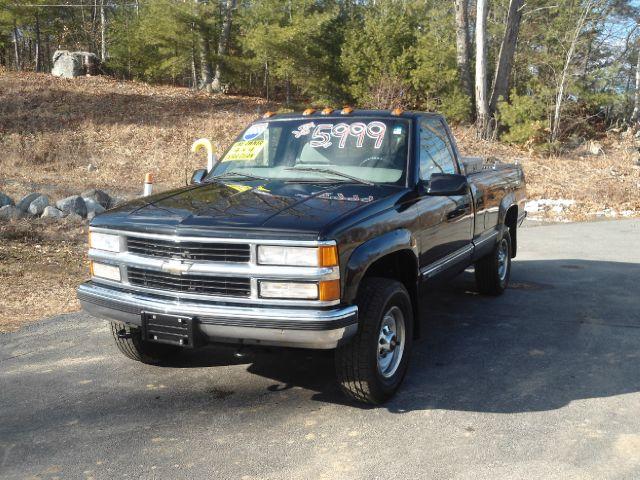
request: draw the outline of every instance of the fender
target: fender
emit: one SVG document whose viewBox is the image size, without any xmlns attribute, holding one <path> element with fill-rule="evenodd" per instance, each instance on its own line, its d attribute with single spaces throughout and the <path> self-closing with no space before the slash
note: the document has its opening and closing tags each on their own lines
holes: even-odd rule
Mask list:
<svg viewBox="0 0 640 480">
<path fill-rule="evenodd" d="M 503 198 L 500 203 L 498 219 L 498 227 L 501 231 L 505 223 L 506 215 L 509 209 L 513 206 L 517 204 L 514 192 L 508 192 Z"/>
<path fill-rule="evenodd" d="M 418 266 L 418 256 L 417 241 L 410 231 L 406 229 L 397 229 L 376 237 L 365 242 L 356 248 L 352 253 L 346 265 L 344 280 L 344 301 L 348 304 L 354 302 L 357 294 L 359 284 L 368 268 L 373 263 L 384 256 L 402 250 L 410 250 L 415 257 L 416 265 L 416 270 Z"/>
</svg>

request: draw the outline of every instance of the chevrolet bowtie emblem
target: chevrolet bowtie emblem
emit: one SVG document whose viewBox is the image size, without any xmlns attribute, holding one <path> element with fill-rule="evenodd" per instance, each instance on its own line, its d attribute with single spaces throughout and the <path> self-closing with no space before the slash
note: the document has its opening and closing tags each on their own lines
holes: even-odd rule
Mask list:
<svg viewBox="0 0 640 480">
<path fill-rule="evenodd" d="M 193 265 L 193 263 L 189 263 L 176 260 L 171 260 L 169 261 L 165 261 L 161 266 L 162 271 L 177 275 L 181 275 L 187 273 Z"/>
</svg>

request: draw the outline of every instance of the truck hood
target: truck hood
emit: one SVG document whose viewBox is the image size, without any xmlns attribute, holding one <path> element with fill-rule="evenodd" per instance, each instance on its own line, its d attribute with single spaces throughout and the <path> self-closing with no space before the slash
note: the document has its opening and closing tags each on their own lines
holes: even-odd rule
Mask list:
<svg viewBox="0 0 640 480">
<path fill-rule="evenodd" d="M 399 191 L 399 187 L 338 183 L 291 183 L 280 181 L 252 182 L 213 182 L 179 189 L 136 200 L 94 218 L 92 226 L 144 231 L 213 230 L 219 231 L 240 229 L 281 230 L 296 232 L 319 233 L 322 228 L 354 210 L 371 205 Z"/>
</svg>

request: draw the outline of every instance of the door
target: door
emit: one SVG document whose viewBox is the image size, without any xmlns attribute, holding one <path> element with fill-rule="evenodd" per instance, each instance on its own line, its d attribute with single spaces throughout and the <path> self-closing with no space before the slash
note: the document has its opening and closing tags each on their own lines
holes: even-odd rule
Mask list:
<svg viewBox="0 0 640 480">
<path fill-rule="evenodd" d="M 472 198 L 469 190 L 465 195 L 451 196 L 431 196 L 426 194 L 426 187 L 430 178 L 433 173 L 445 173 L 454 174 L 461 173 L 453 150 L 448 132 L 441 118 L 434 116 L 426 116 L 419 119 L 417 132 L 418 138 L 417 152 L 419 156 L 419 178 L 425 188 L 421 188 L 421 195 L 417 205 L 420 217 L 420 257 L 421 271 L 425 279 L 435 276 L 445 271 L 470 262 L 472 251 L 473 219 Z"/>
</svg>

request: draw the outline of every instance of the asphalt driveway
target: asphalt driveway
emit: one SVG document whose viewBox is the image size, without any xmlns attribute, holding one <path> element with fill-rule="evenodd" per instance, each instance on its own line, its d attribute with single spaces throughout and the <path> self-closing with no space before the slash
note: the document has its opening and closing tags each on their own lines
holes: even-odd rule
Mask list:
<svg viewBox="0 0 640 480">
<path fill-rule="evenodd" d="M 238 478 L 340 478 L 571 479 L 640 479 L 640 220 L 542 226 L 520 230 L 520 252 L 513 266 L 511 287 L 500 299 L 477 296 L 469 272 L 423 298 L 427 336 L 416 344 L 410 371 L 401 392 L 383 408 L 365 408 L 345 401 L 333 383 L 332 356 L 299 351 L 250 352 L 239 359 L 230 348 L 212 348 L 185 355 L 172 367 L 151 367 L 127 360 L 113 347 L 106 324 L 79 313 L 48 319 L 13 334 L 0 335 L 0 478 Z"/>
</svg>

